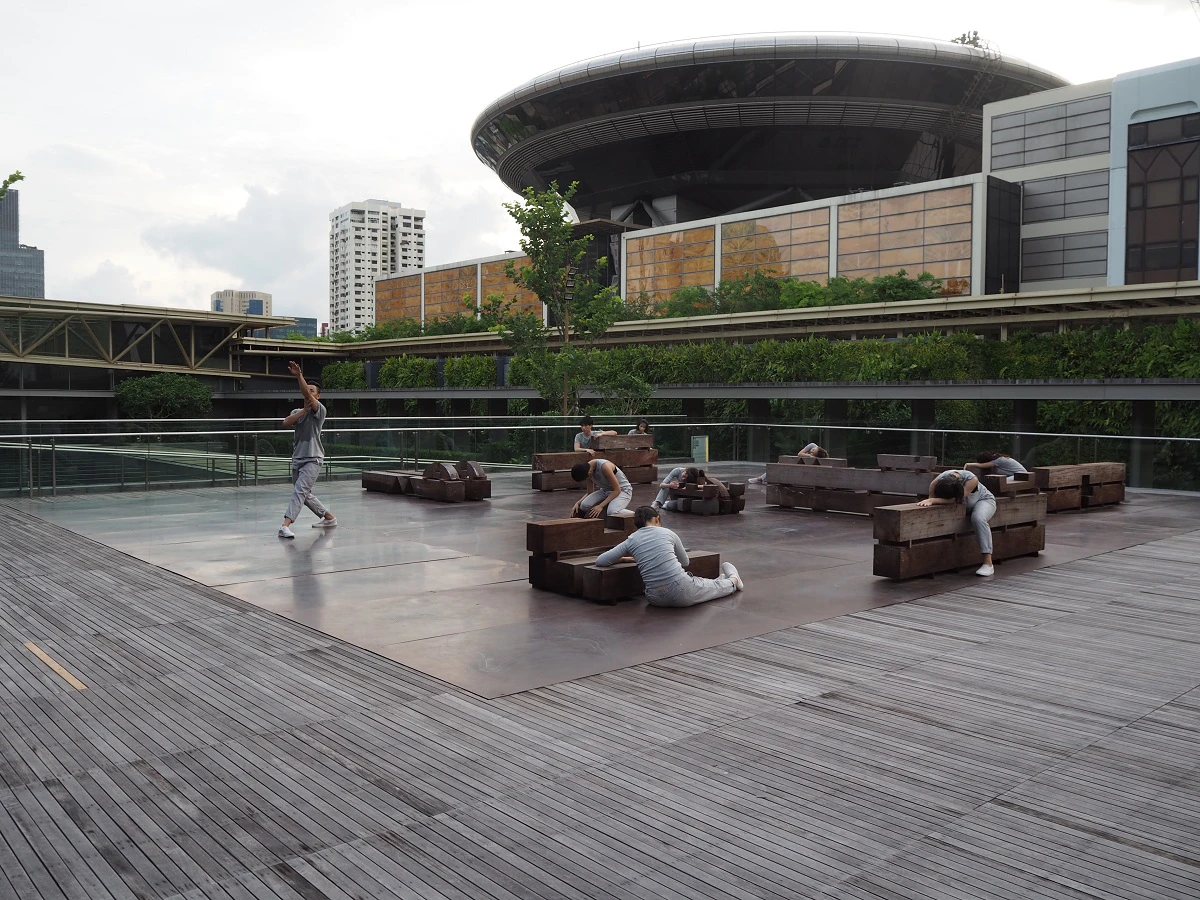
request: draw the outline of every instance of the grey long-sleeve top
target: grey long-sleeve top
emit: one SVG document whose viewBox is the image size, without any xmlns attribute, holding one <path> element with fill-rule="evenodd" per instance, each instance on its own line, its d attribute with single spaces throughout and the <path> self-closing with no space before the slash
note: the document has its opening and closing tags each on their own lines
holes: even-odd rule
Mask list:
<svg viewBox="0 0 1200 900">
<path fill-rule="evenodd" d="M 682 580 L 685 574 L 683 567 L 689 563 L 689 558 L 678 536 L 672 530 L 659 526 L 646 526 L 635 531 L 625 541 L 600 555 L 595 562 L 600 566 L 609 566 L 615 564 L 625 555 L 631 555 L 635 559 L 645 587 L 649 588 L 665 586 Z"/>
</svg>

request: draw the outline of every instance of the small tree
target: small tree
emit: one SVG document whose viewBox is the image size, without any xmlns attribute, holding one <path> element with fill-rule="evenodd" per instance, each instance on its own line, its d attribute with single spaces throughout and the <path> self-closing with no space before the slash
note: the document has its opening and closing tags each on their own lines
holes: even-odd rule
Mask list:
<svg viewBox="0 0 1200 900">
<path fill-rule="evenodd" d="M 120 407 L 132 418 L 152 419 L 177 418 L 207 414 L 212 409 L 212 390 L 195 377 L 172 373 L 162 373 L 150 376 L 126 378 L 117 385 L 115 393 Z"/>
<path fill-rule="evenodd" d="M 982 49 L 984 46 L 984 42 L 978 31 L 970 31 L 952 39 L 950 42 Z"/>
<path fill-rule="evenodd" d="M 530 263 L 518 269 L 513 261 L 506 262 L 505 273 L 512 281 L 534 294 L 549 312 L 565 349 L 570 343 L 573 333 L 586 344 L 594 343 L 620 315 L 621 304 L 615 290 L 606 284 L 607 258 L 601 257 L 588 269 L 583 265 L 592 235 L 576 237 L 566 207 L 578 189 L 578 182 L 572 183 L 565 192 L 560 192 L 557 182 L 552 182 L 547 190 L 540 192 L 531 187 L 525 189 L 522 201 L 504 206 L 522 230 L 520 246 Z M 570 393 L 568 379 L 565 373 L 562 384 L 563 415 L 570 412 Z M 525 322 L 522 340 L 534 339 L 532 323 Z"/>
<path fill-rule="evenodd" d="M 10 187 L 17 182 L 24 180 L 24 176 L 20 171 L 16 171 L 5 179 L 0 185 L 0 199 L 3 199 Z"/>
</svg>

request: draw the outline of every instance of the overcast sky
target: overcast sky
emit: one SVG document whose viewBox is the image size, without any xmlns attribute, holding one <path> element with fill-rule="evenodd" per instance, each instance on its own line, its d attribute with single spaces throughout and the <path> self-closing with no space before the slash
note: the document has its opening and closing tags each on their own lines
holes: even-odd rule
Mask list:
<svg viewBox="0 0 1200 900">
<path fill-rule="evenodd" d="M 431 265 L 514 249 L 518 238 L 500 204 L 513 196 L 470 150 L 469 129 L 476 115 L 498 96 L 550 68 L 636 45 L 713 35 L 773 31 L 857 31 L 948 38 L 975 28 L 1007 55 L 1020 57 L 1078 83 L 1200 54 L 1200 22 L 1186 0 L 958 0 L 821 2 L 758 0 L 752 3 L 607 0 L 603 3 L 346 0 L 180 0 L 80 2 L 0 0 L 2 112 L 0 122 L 0 175 L 21 168 L 22 241 L 45 250 L 47 295 L 61 299 L 207 308 L 210 292 L 228 287 L 271 291 L 277 313 L 327 318 L 327 215 L 334 207 L 370 196 L 428 209 L 427 261 Z"/>
</svg>

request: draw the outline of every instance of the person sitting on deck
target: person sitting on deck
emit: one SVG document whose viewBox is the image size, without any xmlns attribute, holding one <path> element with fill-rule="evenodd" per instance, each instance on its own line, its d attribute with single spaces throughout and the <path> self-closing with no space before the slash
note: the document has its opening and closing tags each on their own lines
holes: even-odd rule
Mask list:
<svg viewBox="0 0 1200 900">
<path fill-rule="evenodd" d="M 984 486 L 974 474 L 966 470 L 949 470 L 936 475 L 930 485 L 929 498 L 919 502 L 919 506 L 928 506 L 959 503 L 964 503 L 974 528 L 982 555 L 982 565 L 975 573 L 981 576 L 990 576 L 994 574 L 992 553 L 993 545 L 990 519 L 995 515 L 997 508 L 995 496 Z"/>
<path fill-rule="evenodd" d="M 658 511 L 652 507 L 642 506 L 635 511 L 635 531 L 626 540 L 600 555 L 594 564 L 598 566 L 611 566 L 623 560 L 635 561 L 642 579 L 648 603 L 653 606 L 668 607 L 686 607 L 721 598 L 743 589 L 744 585 L 736 568 L 729 561 L 721 564 L 722 577 L 717 579 L 701 578 L 685 571 L 689 558 L 678 536 L 672 531 L 662 526 Z"/>
<path fill-rule="evenodd" d="M 599 518 L 605 515 L 614 515 L 624 511 L 632 500 L 633 488 L 624 473 L 611 461 L 601 458 L 585 463 L 576 463 L 571 470 L 573 481 L 580 482 L 587 480 L 592 491 L 576 502 L 571 512 L 571 517 Z"/>
<path fill-rule="evenodd" d="M 810 442 L 797 453 L 798 457 L 819 458 L 828 458 L 829 454 L 826 450 L 815 443 Z M 748 482 L 752 484 L 767 484 L 767 475 L 765 472 L 760 476 L 752 477 Z"/>
<path fill-rule="evenodd" d="M 990 469 L 996 474 L 1004 475 L 1008 481 L 1013 482 L 1015 474 L 1027 473 L 1027 469 L 1019 461 L 1004 453 L 997 451 L 987 451 L 979 454 L 975 462 L 982 469 Z"/>
<path fill-rule="evenodd" d="M 593 431 L 594 423 L 592 417 L 584 416 L 580 423 L 580 431 L 574 439 L 573 448 L 576 452 L 583 451 L 594 456 L 595 452 L 593 445 L 596 436 L 615 436 L 619 433 L 613 430 Z"/>
</svg>

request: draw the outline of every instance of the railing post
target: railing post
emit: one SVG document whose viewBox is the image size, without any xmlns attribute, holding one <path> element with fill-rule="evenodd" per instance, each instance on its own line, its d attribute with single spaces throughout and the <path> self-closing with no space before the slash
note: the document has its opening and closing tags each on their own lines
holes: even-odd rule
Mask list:
<svg viewBox="0 0 1200 900">
<path fill-rule="evenodd" d="M 259 457 L 258 436 L 257 432 L 253 434 L 254 456 L 253 482 L 256 487 L 258 484 L 258 461 Z"/>
<path fill-rule="evenodd" d="M 147 438 L 146 447 L 146 452 L 144 462 L 144 490 L 148 492 L 150 484 L 150 474 L 149 470 L 150 460 L 150 443 Z"/>
<path fill-rule="evenodd" d="M 33 440 L 28 440 L 27 445 L 28 493 L 31 500 L 34 498 L 34 472 L 33 449 Z"/>
<path fill-rule="evenodd" d="M 51 483 L 52 497 L 57 497 L 56 465 L 56 438 L 51 438 Z"/>
<path fill-rule="evenodd" d="M 240 433 L 235 434 L 235 480 L 236 486 L 240 487 L 242 480 L 242 469 L 240 449 Z"/>
</svg>

